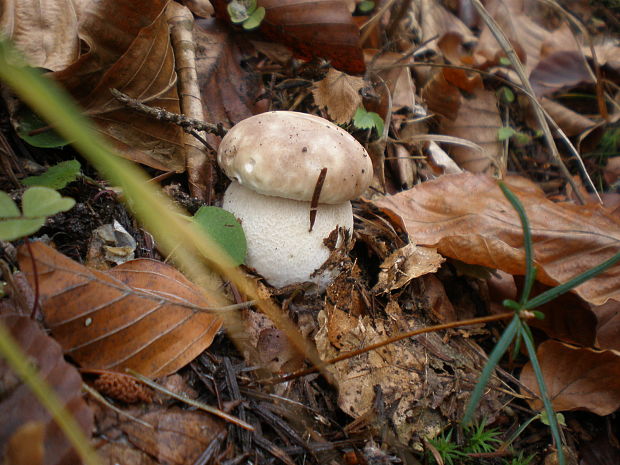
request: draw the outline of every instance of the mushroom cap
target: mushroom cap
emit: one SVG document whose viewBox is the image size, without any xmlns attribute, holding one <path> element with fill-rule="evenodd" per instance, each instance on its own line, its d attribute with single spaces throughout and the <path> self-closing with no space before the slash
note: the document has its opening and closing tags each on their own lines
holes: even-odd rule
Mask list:
<svg viewBox="0 0 620 465">
<path fill-rule="evenodd" d="M 313 230 L 308 232 L 310 203 L 259 194 L 243 186 L 233 181 L 225 192 L 222 208 L 232 213 L 241 221 L 248 245 L 246 264 L 254 269 L 272 285 L 279 288 L 296 283 L 310 281 L 314 282 L 323 290 L 333 278 L 334 270 L 323 270 L 315 276 L 311 276 L 315 270 L 321 267 L 330 256 L 330 251 L 323 242 L 336 227 L 343 227 L 349 230 L 353 229 L 353 216 L 351 203 L 347 201 L 336 205 L 321 204 L 318 208 Z"/>
<path fill-rule="evenodd" d="M 357 198 L 370 185 L 373 175 L 372 162 L 365 148 L 346 131 L 325 119 L 304 113 L 285 111 L 274 111 L 256 115 L 241 121 L 228 131 L 220 144 L 218 152 L 218 163 L 228 177 L 261 194 L 303 201 L 311 201 L 318 177 L 323 168 L 328 168 L 319 199 L 320 203 L 336 204 Z"/>
</svg>

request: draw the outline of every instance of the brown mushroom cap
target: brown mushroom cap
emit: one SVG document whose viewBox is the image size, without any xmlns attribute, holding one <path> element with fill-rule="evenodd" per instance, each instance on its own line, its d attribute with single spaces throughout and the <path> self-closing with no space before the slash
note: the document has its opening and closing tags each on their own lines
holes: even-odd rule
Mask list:
<svg viewBox="0 0 620 465">
<path fill-rule="evenodd" d="M 319 200 L 320 203 L 334 204 L 357 198 L 370 185 L 373 175 L 371 159 L 362 145 L 346 131 L 323 118 L 302 113 L 286 111 L 274 111 L 253 116 L 238 123 L 223 138 L 218 151 L 218 163 L 228 177 L 261 194 L 282 197 L 302 201 L 311 201 L 317 180 L 322 169 L 328 169 Z"/>
</svg>

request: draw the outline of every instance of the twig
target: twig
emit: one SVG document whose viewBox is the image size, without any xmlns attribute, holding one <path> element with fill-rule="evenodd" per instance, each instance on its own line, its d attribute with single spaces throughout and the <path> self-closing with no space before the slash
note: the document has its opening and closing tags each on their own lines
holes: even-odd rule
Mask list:
<svg viewBox="0 0 620 465">
<path fill-rule="evenodd" d="M 196 131 L 203 131 L 214 134 L 222 138 L 228 132 L 221 123 L 215 124 L 209 123 L 192 118 L 187 117 L 184 115 L 171 112 L 162 108 L 149 106 L 136 99 L 130 97 L 115 88 L 111 88 L 110 91 L 114 98 L 127 107 L 157 120 L 172 123 L 178 125 L 185 131 L 193 135 L 204 144 L 205 140 L 197 136 Z"/>
<path fill-rule="evenodd" d="M 88 394 L 103 405 L 117 413 L 118 415 L 123 416 L 144 426 L 150 429 L 154 429 L 153 425 L 130 414 L 115 406 L 109 402 L 97 391 L 85 383 L 82 383 L 82 390 Z"/>
<path fill-rule="evenodd" d="M 132 375 L 138 380 L 148 386 L 154 389 L 189 405 L 205 411 L 247 430 L 254 431 L 254 427 L 251 425 L 227 413 L 203 403 L 175 393 L 154 382 L 148 378 L 131 369 L 125 370 Z"/>
<path fill-rule="evenodd" d="M 464 326 L 469 326 L 507 319 L 514 317 L 514 312 L 507 312 L 500 314 L 484 317 L 470 319 L 462 321 L 457 321 L 414 330 L 399 334 L 393 337 L 365 347 L 351 351 L 343 353 L 333 358 L 323 361 L 321 366 L 315 366 L 299 370 L 284 376 L 260 380 L 257 381 L 269 384 L 277 384 L 316 372 L 324 367 L 385 346 L 392 343 L 425 333 Z M 522 313 L 522 317 L 529 318 L 534 315 Z"/>
</svg>

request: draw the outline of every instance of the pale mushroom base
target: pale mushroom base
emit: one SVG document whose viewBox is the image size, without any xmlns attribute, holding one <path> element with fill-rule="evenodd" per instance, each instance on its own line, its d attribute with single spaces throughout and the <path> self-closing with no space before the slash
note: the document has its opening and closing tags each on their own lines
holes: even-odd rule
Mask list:
<svg viewBox="0 0 620 465">
<path fill-rule="evenodd" d="M 309 233 L 309 221 L 310 203 L 259 194 L 244 187 L 237 182 L 233 182 L 224 194 L 223 208 L 232 213 L 241 221 L 246 236 L 248 247 L 246 265 L 253 268 L 264 277 L 267 282 L 278 288 L 299 282 L 312 281 L 322 289 L 327 286 L 333 277 L 329 271 L 311 277 L 314 271 L 321 267 L 329 257 L 330 251 L 323 242 L 335 228 L 342 227 L 351 231 L 353 227 L 352 205 L 349 201 L 336 205 L 319 204 L 313 231 Z"/>
</svg>

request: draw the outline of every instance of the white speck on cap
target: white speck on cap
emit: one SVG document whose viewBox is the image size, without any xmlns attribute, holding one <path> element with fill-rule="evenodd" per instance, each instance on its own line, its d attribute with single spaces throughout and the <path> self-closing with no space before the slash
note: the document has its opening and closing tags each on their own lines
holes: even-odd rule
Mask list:
<svg viewBox="0 0 620 465">
<path fill-rule="evenodd" d="M 274 111 L 253 116 L 242 121 L 229 130 L 219 146 L 218 163 L 228 177 L 259 193 L 302 201 L 310 201 L 321 170 L 327 167 L 327 173 L 318 202 L 334 204 L 357 198 L 370 185 L 373 175 L 371 159 L 362 145 L 346 131 L 323 118 L 302 113 L 286 111 Z"/>
</svg>

